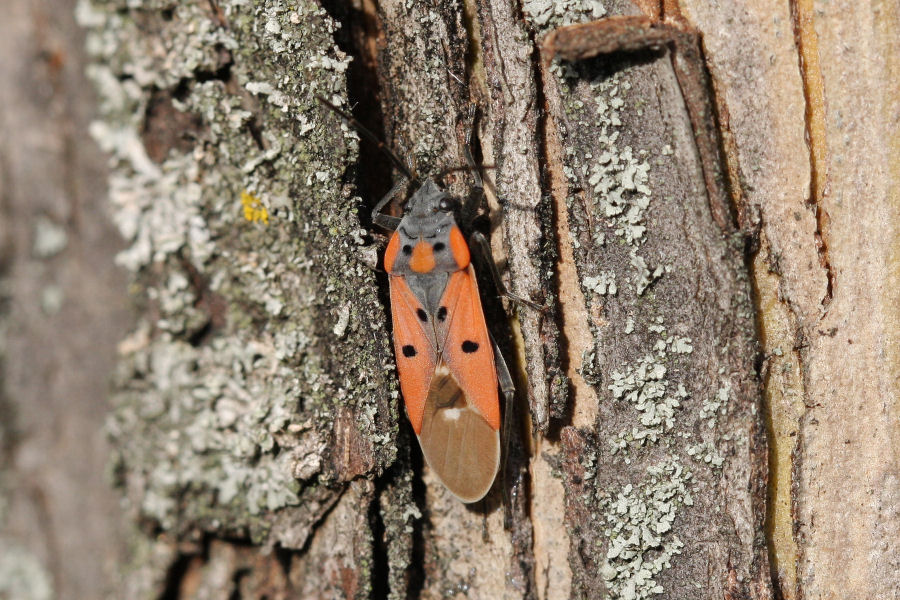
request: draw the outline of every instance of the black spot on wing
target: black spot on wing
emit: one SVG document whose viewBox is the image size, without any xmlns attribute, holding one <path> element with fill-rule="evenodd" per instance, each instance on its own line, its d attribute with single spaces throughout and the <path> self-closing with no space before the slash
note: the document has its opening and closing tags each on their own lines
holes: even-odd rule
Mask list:
<svg viewBox="0 0 900 600">
<path fill-rule="evenodd" d="M 416 310 L 416 313 L 419 319 L 423 322 L 427 322 L 427 313 L 422 309 L 420 308 Z"/>
<path fill-rule="evenodd" d="M 444 306 L 440 306 L 437 312 L 437 316 L 438 320 L 442 322 L 445 321 L 448 312 L 446 307 Z"/>
<path fill-rule="evenodd" d="M 407 244 L 402 247 L 402 252 L 406 255 L 411 255 L 412 253 L 412 246 L 408 244 Z"/>
<path fill-rule="evenodd" d="M 402 352 L 405 357 L 410 358 L 415 357 L 417 354 L 415 347 L 411 345 L 404 345 L 402 348 Z"/>
<path fill-rule="evenodd" d="M 438 252 L 443 250 L 446 247 L 444 243 L 440 242 L 438 242 L 433 245 L 433 250 Z"/>
<path fill-rule="evenodd" d="M 479 344 L 473 341 L 469 340 L 464 340 L 461 345 L 461 349 L 466 353 L 472 353 L 476 352 L 479 348 Z"/>
</svg>

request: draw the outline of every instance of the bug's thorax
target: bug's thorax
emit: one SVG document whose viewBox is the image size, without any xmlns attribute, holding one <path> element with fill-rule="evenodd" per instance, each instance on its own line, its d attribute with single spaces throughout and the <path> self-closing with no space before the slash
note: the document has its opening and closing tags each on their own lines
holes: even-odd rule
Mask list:
<svg viewBox="0 0 900 600">
<path fill-rule="evenodd" d="M 470 261 L 468 247 L 451 210 L 442 207 L 442 201 L 450 197 L 429 178 L 411 197 L 404 215 L 390 241 L 385 254 L 385 268 L 390 275 L 410 277 L 451 273 L 467 267 Z"/>
</svg>

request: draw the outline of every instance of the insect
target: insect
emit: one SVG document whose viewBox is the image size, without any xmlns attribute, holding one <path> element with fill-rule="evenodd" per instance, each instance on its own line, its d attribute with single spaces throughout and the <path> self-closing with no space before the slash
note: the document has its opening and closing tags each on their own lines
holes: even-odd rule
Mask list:
<svg viewBox="0 0 900 600">
<path fill-rule="evenodd" d="M 373 223 L 392 232 L 384 256 L 384 267 L 389 277 L 393 337 L 399 380 L 406 412 L 428 465 L 447 489 L 465 504 L 481 500 L 492 486 L 501 465 L 501 413 L 498 389 L 503 393 L 505 404 L 503 434 L 505 440 L 515 387 L 506 364 L 488 330 L 484 316 L 470 248 L 477 249 L 484 258 L 500 294 L 539 309 L 537 305 L 506 292 L 484 236 L 476 230 L 467 237 L 462 230 L 470 227 L 462 218 L 473 216 L 483 198 L 483 183 L 473 160 L 470 132 L 464 149 L 469 169 L 476 180 L 468 200 L 464 203 L 446 193 L 433 178 L 420 179 L 389 148 L 354 118 L 320 97 L 319 100 L 382 149 L 410 183 L 411 191 L 401 218 L 381 213 L 400 189 L 402 180 L 390 190 L 372 210 Z M 471 115 L 474 129 L 474 106 Z"/>
</svg>

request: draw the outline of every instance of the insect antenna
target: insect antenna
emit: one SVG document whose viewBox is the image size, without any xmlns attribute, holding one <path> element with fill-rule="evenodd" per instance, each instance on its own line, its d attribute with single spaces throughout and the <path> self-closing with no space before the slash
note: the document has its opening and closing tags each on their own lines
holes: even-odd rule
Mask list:
<svg viewBox="0 0 900 600">
<path fill-rule="evenodd" d="M 396 154 L 390 147 L 355 118 L 320 96 L 316 96 L 317 100 L 341 117 L 345 122 L 353 127 L 368 140 L 375 145 L 388 156 L 396 168 L 407 178 L 412 181 L 418 181 L 418 177 L 415 174 Z"/>
<path fill-rule="evenodd" d="M 451 173 L 460 172 L 470 172 L 482 170 L 496 169 L 496 165 L 482 165 L 478 166 L 462 165 L 455 165 L 457 166 L 448 167 L 440 171 L 434 178 L 438 180 L 443 180 L 443 178 Z"/>
</svg>

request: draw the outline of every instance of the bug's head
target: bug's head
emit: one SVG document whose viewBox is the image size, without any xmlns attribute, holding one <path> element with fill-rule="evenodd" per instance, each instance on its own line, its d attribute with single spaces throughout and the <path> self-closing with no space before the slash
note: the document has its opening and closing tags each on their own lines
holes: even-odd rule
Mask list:
<svg viewBox="0 0 900 600">
<path fill-rule="evenodd" d="M 428 178 L 423 183 L 412 195 L 407 202 L 405 213 L 415 218 L 432 218 L 447 215 L 452 217 L 459 207 L 459 203 L 457 199 L 450 195 L 444 190 L 432 179 Z"/>
</svg>

